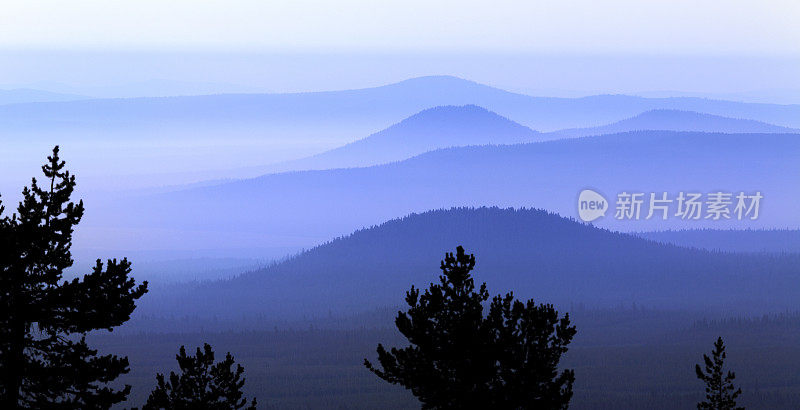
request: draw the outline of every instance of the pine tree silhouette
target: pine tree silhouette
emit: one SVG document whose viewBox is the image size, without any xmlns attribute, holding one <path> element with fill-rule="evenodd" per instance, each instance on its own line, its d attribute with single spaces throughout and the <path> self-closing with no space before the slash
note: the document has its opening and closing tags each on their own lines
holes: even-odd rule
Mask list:
<svg viewBox="0 0 800 410">
<path fill-rule="evenodd" d="M 118 390 L 107 387 L 108 383 L 129 371 L 127 358 L 110 355 L 101 356 L 87 345 L 85 337 L 89 331 L 116 327 L 127 321 L 135 307 L 135 301 L 147 292 L 147 282 L 137 286 L 130 276 L 130 263 L 126 260 L 109 260 L 106 267 L 98 260 L 92 272 L 81 279 L 61 282 L 63 271 L 73 264 L 70 249 L 74 227 L 80 222 L 84 209 L 82 201 L 77 204 L 70 201 L 76 182 L 58 156 L 59 150 L 57 145 L 42 168 L 47 184 L 41 188 L 34 177 L 30 187 L 23 190 L 23 198 L 14 215 L 0 218 L 0 340 L 0 408 L 44 408 L 83 409 L 106 408 L 125 399 L 130 390 L 130 385 Z"/>
<path fill-rule="evenodd" d="M 568 313 L 561 319 L 552 305 L 536 305 L 531 299 L 525 303 L 515 300 L 512 293 L 492 298 L 487 316 L 483 316 L 483 303 L 490 298 L 484 282 L 476 292 L 471 272 L 475 264 L 475 256 L 466 254 L 460 245 L 454 257 L 450 252 L 441 263 L 440 283 L 431 285 L 423 294 L 413 287 L 406 294 L 408 312 L 399 312 L 395 322 L 398 329 L 412 345 L 401 349 L 393 348 L 388 351 L 379 343 L 377 350 L 381 370 L 365 359 L 364 365 L 381 379 L 407 387 L 421 401 L 424 409 L 458 409 L 471 408 L 520 409 L 531 408 L 566 409 L 571 398 L 575 372 L 571 370 L 558 371 L 559 360 L 577 331 L 570 324 Z"/>
<path fill-rule="evenodd" d="M 235 363 L 233 358 L 229 352 L 223 361 L 214 364 L 214 352 L 209 344 L 204 344 L 203 351 L 198 347 L 195 356 L 186 356 L 185 346 L 181 346 L 177 358 L 181 375 L 171 371 L 168 382 L 162 374 L 157 374 L 157 387 L 150 395 L 143 409 L 210 409 L 214 410 L 233 409 L 255 409 L 257 403 L 255 397 L 248 406 L 247 399 L 243 397 L 242 389 L 245 382 L 243 376 L 244 368 L 240 365 L 236 365 L 235 371 L 231 369 Z"/>
<path fill-rule="evenodd" d="M 705 373 L 698 363 L 695 368 L 698 379 L 702 380 L 705 384 L 706 401 L 698 403 L 697 408 L 701 410 L 743 410 L 743 407 L 737 407 L 736 399 L 742 392 L 740 388 L 735 388 L 733 384 L 735 377 L 735 373 L 729 370 L 726 375 L 723 370 L 724 362 L 726 358 L 725 346 L 720 336 L 715 343 L 711 358 L 703 354 Z"/>
</svg>

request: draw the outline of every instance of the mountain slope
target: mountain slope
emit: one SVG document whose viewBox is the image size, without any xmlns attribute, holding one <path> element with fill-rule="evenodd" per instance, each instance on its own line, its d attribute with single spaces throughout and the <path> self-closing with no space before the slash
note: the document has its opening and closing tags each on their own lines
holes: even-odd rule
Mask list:
<svg viewBox="0 0 800 410">
<path fill-rule="evenodd" d="M 736 252 L 796 253 L 800 253 L 800 230 L 779 229 L 775 230 L 673 230 L 653 232 L 643 232 L 635 234 L 643 238 L 663 243 L 667 243 L 687 247 L 694 247 L 702 249 Z"/>
<path fill-rule="evenodd" d="M 261 246 L 306 246 L 408 213 L 457 206 L 537 207 L 577 218 L 577 194 L 588 187 L 605 195 L 612 204 L 618 192 L 668 192 L 673 200 L 678 192 L 761 192 L 764 197 L 758 220 L 690 220 L 653 218 L 646 221 L 646 206 L 639 221 L 616 221 L 613 210 L 594 224 L 627 232 L 664 229 L 800 227 L 800 217 L 794 208 L 800 197 L 796 176 L 800 174 L 800 137 L 796 134 L 720 134 L 647 131 L 536 143 L 501 146 L 473 146 L 437 150 L 404 161 L 372 167 L 283 173 L 211 186 L 126 198 L 116 201 L 97 198 L 87 202 L 88 211 L 83 223 L 82 244 L 96 242 L 106 247 L 128 250 L 131 246 L 174 247 L 174 242 L 200 249 L 231 246 L 234 242 L 257 240 Z M 90 232 L 103 232 L 105 236 L 89 237 Z"/>
<path fill-rule="evenodd" d="M 797 306 L 800 255 L 768 256 L 715 253 L 660 244 L 629 235 L 611 232 L 569 220 L 539 210 L 486 208 L 470 209 L 463 208 L 428 212 L 390 221 L 329 242 L 269 268 L 245 274 L 231 280 L 202 285 L 182 295 L 161 295 L 143 304 L 141 314 L 164 312 L 179 316 L 183 314 L 225 318 L 259 314 L 293 316 L 365 311 L 377 307 L 401 304 L 406 290 L 412 285 L 423 287 L 437 279 L 439 262 L 445 253 L 460 245 L 477 256 L 476 277 L 478 282 L 486 281 L 492 294 L 511 291 L 523 298 L 533 297 L 542 302 L 555 302 L 565 308 L 570 302 L 604 306 L 634 303 L 673 309 L 697 309 L 722 308 L 736 310 Z"/>
<path fill-rule="evenodd" d="M 354 167 L 373 165 L 406 159 L 436 149 L 460 146 L 496 144 L 511 144 L 536 141 L 541 139 L 541 134 L 478 106 L 468 105 L 464 106 L 444 106 L 432 108 L 422 111 L 390 127 L 367 137 L 345 145 L 310 157 L 261 168 L 262 173 L 278 172 L 292 170 L 324 169 Z"/>
<path fill-rule="evenodd" d="M 579 137 L 642 130 L 696 131 L 702 132 L 743 133 L 796 133 L 800 130 L 770 124 L 754 120 L 731 118 L 721 116 L 688 111 L 668 109 L 660 109 L 647 111 L 630 118 L 608 125 L 596 127 L 558 130 L 555 134 L 571 137 Z"/>
</svg>

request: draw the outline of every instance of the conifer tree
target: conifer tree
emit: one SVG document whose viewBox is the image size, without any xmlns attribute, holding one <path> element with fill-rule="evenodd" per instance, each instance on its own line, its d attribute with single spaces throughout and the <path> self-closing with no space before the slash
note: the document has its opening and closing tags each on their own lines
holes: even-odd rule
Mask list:
<svg viewBox="0 0 800 410">
<path fill-rule="evenodd" d="M 411 343 L 408 347 L 387 349 L 379 344 L 377 350 L 381 370 L 365 359 L 364 365 L 381 379 L 407 387 L 421 401 L 424 409 L 457 409 L 470 408 L 523 409 L 527 408 L 566 409 L 571 398 L 574 375 L 572 370 L 558 371 L 559 360 L 577 331 L 570 323 L 568 314 L 561 318 L 552 305 L 536 304 L 531 300 L 524 303 L 514 298 L 512 293 L 494 297 L 489 306 L 489 313 L 484 317 L 484 303 L 490 298 L 484 282 L 477 291 L 471 273 L 475 264 L 474 255 L 466 255 L 459 245 L 455 256 L 450 252 L 441 263 L 442 274 L 438 284 L 433 284 L 422 294 L 413 285 L 406 295 L 408 312 L 399 312 L 395 322 L 398 329 Z"/>
<path fill-rule="evenodd" d="M 735 373 L 729 370 L 726 375 L 723 370 L 724 362 L 726 358 L 725 346 L 720 336 L 715 343 L 711 359 L 707 355 L 703 355 L 705 372 L 698 363 L 695 368 L 697 377 L 705 383 L 706 400 L 697 404 L 697 408 L 701 410 L 744 410 L 744 407 L 737 407 L 736 399 L 742 392 L 740 388 L 736 388 L 733 384 L 735 377 Z"/>
<path fill-rule="evenodd" d="M 246 408 L 255 410 L 257 402 L 255 398 L 249 404 L 242 391 L 245 381 L 243 374 L 244 370 L 242 366 L 237 364 L 234 371 L 232 367 L 235 363 L 233 358 L 229 352 L 223 361 L 214 364 L 214 352 L 209 344 L 204 344 L 203 351 L 198 347 L 195 356 L 187 356 L 185 347 L 181 345 L 179 353 L 176 357 L 180 370 L 180 375 L 171 371 L 168 382 L 162 374 L 157 374 L 157 387 L 150 395 L 143 409 L 204 409 L 221 410 Z"/>
<path fill-rule="evenodd" d="M 0 408 L 42 408 L 87 409 L 106 408 L 125 399 L 131 386 L 116 390 L 106 385 L 129 371 L 127 358 L 113 355 L 100 355 L 86 343 L 85 337 L 88 332 L 99 329 L 111 330 L 127 321 L 135 307 L 135 301 L 147 292 L 147 283 L 136 285 L 130 274 L 130 263 L 126 260 L 109 260 L 105 268 L 99 259 L 90 274 L 68 281 L 62 281 L 63 271 L 74 263 L 70 251 L 74 227 L 80 222 L 84 212 L 82 201 L 75 205 L 70 199 L 76 185 L 75 178 L 67 171 L 56 146 L 43 167 L 46 182 L 42 187 L 33 177 L 31 185 L 23 190 L 23 198 L 13 215 L 5 216 L 0 208 Z"/>
</svg>

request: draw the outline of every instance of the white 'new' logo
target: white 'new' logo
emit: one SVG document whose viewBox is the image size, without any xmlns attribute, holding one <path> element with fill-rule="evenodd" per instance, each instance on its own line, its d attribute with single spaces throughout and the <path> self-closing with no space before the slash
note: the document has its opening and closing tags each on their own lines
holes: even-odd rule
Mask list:
<svg viewBox="0 0 800 410">
<path fill-rule="evenodd" d="M 578 212 L 580 219 L 586 222 L 591 222 L 605 215 L 605 214 L 608 209 L 608 202 L 602 195 L 592 190 L 586 189 L 580 192 L 578 202 Z"/>
</svg>

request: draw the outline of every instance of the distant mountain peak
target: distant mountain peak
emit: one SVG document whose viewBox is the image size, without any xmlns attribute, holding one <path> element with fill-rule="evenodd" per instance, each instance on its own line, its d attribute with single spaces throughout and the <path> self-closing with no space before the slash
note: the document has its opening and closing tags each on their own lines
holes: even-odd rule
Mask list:
<svg viewBox="0 0 800 410">
<path fill-rule="evenodd" d="M 631 131 L 650 130 L 679 131 L 718 132 L 727 133 L 795 133 L 799 130 L 750 119 L 736 118 L 688 110 L 664 108 L 657 108 L 645 111 L 625 119 L 606 125 L 595 127 L 570 129 L 557 131 L 557 133 L 566 136 L 577 137 L 608 134 Z"/>
<path fill-rule="evenodd" d="M 788 132 L 795 131 L 790 128 L 775 125 L 759 121 L 743 118 L 736 118 L 717 115 L 687 110 L 673 109 L 653 109 L 641 113 L 633 117 L 617 122 L 620 124 L 628 122 L 641 122 L 652 121 L 657 123 L 655 124 L 665 125 L 669 124 L 677 126 L 681 124 L 691 125 L 695 125 L 703 127 L 709 127 L 708 131 L 727 132 Z M 706 131 L 703 129 L 696 129 L 699 131 Z"/>
<path fill-rule="evenodd" d="M 487 121 L 499 121 L 512 123 L 513 121 L 492 111 L 474 104 L 468 104 L 466 105 L 448 105 L 432 107 L 421 111 L 407 118 L 392 126 L 394 127 L 413 122 L 422 121 L 427 121 L 433 119 L 449 120 L 454 119 L 458 119 L 470 122 Z"/>
<path fill-rule="evenodd" d="M 269 172 L 280 172 L 290 170 L 302 170 L 343 168 L 374 165 L 402 160 L 437 149 L 473 145 L 501 145 L 540 141 L 541 134 L 494 112 L 474 104 L 437 106 L 423 110 L 367 137 L 313 156 L 276 165 L 264 171 Z"/>
<path fill-rule="evenodd" d="M 466 84 L 486 86 L 474 81 L 451 75 L 428 75 L 426 76 L 414 77 L 391 84 L 389 85 L 404 84 L 421 84 L 442 83 L 459 84 L 461 85 Z"/>
<path fill-rule="evenodd" d="M 483 95 L 487 93 L 490 95 L 515 95 L 514 93 L 473 81 L 453 76 L 445 75 L 416 77 L 385 85 L 378 88 L 388 89 L 403 90 L 403 92 L 409 92 L 427 94 L 436 94 L 444 96 L 457 97 L 465 97 Z M 473 100 L 476 102 L 480 100 Z"/>
<path fill-rule="evenodd" d="M 316 156 L 318 158 L 345 153 L 352 157 L 356 156 L 384 161 L 390 157 L 394 160 L 403 159 L 435 149 L 457 146 L 503 144 L 537 141 L 539 133 L 498 114 L 476 105 L 439 106 L 423 110 L 381 131 L 346 145 Z"/>
<path fill-rule="evenodd" d="M 677 109 L 671 109 L 662 108 L 658 109 L 648 110 L 622 121 L 644 118 L 684 118 L 688 119 L 705 118 L 710 118 L 732 120 L 737 120 L 733 118 L 716 115 L 698 112 L 694 111 Z"/>
</svg>

